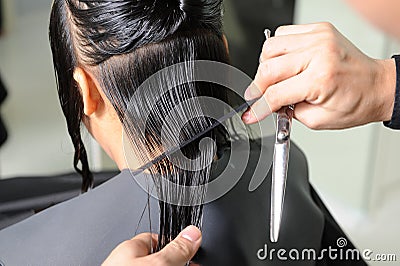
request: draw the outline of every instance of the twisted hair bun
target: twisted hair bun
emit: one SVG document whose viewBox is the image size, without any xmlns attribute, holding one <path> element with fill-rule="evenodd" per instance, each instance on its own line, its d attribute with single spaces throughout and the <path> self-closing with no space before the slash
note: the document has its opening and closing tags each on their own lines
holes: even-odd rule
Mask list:
<svg viewBox="0 0 400 266">
<path fill-rule="evenodd" d="M 188 18 L 192 19 L 197 21 L 204 26 L 212 28 L 218 28 L 222 27 L 221 23 L 222 11 L 222 0 L 178 0 L 180 9 L 185 13 Z"/>
<path fill-rule="evenodd" d="M 151 43 L 157 43 L 178 32 L 192 32 L 198 30 L 207 30 L 214 34 L 222 36 L 222 0 L 121 0 L 112 2 L 101 0 L 80 0 L 78 5 L 74 0 L 66 0 L 74 23 L 79 32 L 78 35 L 81 42 L 79 46 L 84 57 L 89 64 L 96 65 L 106 60 L 113 55 L 124 54 L 129 53 L 136 49 Z"/>
</svg>

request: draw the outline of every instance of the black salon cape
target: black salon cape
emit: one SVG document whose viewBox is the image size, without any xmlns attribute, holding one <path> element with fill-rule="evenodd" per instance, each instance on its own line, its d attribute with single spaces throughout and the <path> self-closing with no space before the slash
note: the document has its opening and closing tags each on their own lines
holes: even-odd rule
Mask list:
<svg viewBox="0 0 400 266">
<path fill-rule="evenodd" d="M 226 194 L 217 200 L 205 205 L 202 230 L 203 234 L 202 246 L 195 259 L 202 265 L 365 265 L 364 261 L 330 261 L 327 257 L 321 260 L 290 260 L 288 252 L 295 248 L 301 255 L 302 249 L 314 249 L 317 253 L 327 247 L 337 248 L 337 239 L 341 237 L 347 238 L 326 209 L 308 182 L 308 169 L 306 160 L 302 152 L 292 143 L 285 203 L 280 237 L 278 243 L 270 243 L 269 236 L 270 190 L 271 172 L 255 191 L 249 192 L 249 182 L 256 160 L 251 160 L 238 183 Z M 91 191 L 41 212 L 21 222 L 0 231 L 0 262 L 5 266 L 17 266 L 100 265 L 117 245 L 139 233 L 150 231 L 148 214 L 142 215 L 148 200 L 147 194 L 134 180 L 129 170 L 123 170 L 119 175 Z M 153 231 L 157 232 L 158 220 L 157 200 L 151 199 L 151 223 Z M 283 248 L 287 251 L 286 256 L 289 260 L 279 260 L 274 252 L 271 258 L 263 258 L 266 252 Z M 253 143 L 250 158 L 259 156 L 259 147 L 254 148 L 257 143 Z M 344 249 L 354 249 L 353 245 L 348 241 Z M 229 156 L 222 156 L 218 164 L 225 167 L 223 160 Z M 272 149 L 274 142 L 268 140 L 269 146 L 264 149 Z M 228 152 L 241 152 L 240 149 Z"/>
</svg>

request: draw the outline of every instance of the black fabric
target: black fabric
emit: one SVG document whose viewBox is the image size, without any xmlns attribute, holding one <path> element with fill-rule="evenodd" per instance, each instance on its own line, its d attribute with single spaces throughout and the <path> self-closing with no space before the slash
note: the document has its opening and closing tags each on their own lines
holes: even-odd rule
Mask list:
<svg viewBox="0 0 400 266">
<path fill-rule="evenodd" d="M 347 239 L 349 239 L 337 223 L 318 195 L 314 189 L 310 184 L 310 189 L 312 197 L 314 201 L 318 206 L 324 214 L 325 223 L 324 228 L 323 237 L 321 243 L 321 249 L 329 250 L 329 247 L 338 248 L 337 243 L 338 239 L 344 239 L 347 241 L 345 246 L 341 248 L 343 250 L 343 254 L 346 254 L 346 251 L 352 250 L 356 249 L 354 245 Z M 318 261 L 317 265 L 322 266 L 329 266 L 333 265 L 346 266 L 362 266 L 367 265 L 363 260 L 360 253 L 358 253 L 358 257 L 355 257 L 355 259 L 341 260 L 333 260 L 332 258 L 326 257 L 322 260 Z"/>
<path fill-rule="evenodd" d="M 4 228 L 23 220 L 47 208 L 80 195 L 81 177 L 76 173 L 68 173 L 54 176 L 20 177 L 0 180 L 0 229 Z M 117 171 L 104 172 L 94 173 L 95 186 L 98 186 L 116 175 Z"/>
<path fill-rule="evenodd" d="M 396 67 L 396 89 L 394 107 L 391 119 L 390 121 L 386 121 L 385 120 L 384 125 L 389 128 L 399 130 L 400 128 L 400 55 L 395 55 L 391 57 L 395 59 Z"/>
<path fill-rule="evenodd" d="M 204 266 L 209 265 L 296 265 L 344 265 L 342 261 L 316 260 L 278 260 L 275 255 L 273 259 L 258 259 L 257 251 L 267 245 L 269 250 L 283 248 L 301 250 L 305 248 L 313 248 L 318 252 L 326 246 L 336 246 L 336 237 L 345 236 L 310 186 L 308 180 L 308 166 L 304 155 L 294 143 L 291 148 L 286 196 L 280 237 L 278 243 L 270 243 L 269 238 L 270 187 L 271 170 L 256 191 L 249 191 L 249 182 L 252 178 L 259 153 L 258 149 L 252 144 L 250 159 L 241 178 L 232 189 L 220 198 L 204 205 L 203 230 L 202 246 L 195 260 Z M 133 178 L 129 170 L 123 170 L 120 174 L 89 192 L 47 209 L 21 222 L 0 231 L 0 260 L 6 265 L 99 265 L 118 244 L 138 233 L 149 231 L 158 233 L 158 201 L 153 198 L 149 199 L 145 190 L 138 185 L 138 180 L 150 181 L 149 176 L 142 174 Z M 235 172 L 238 168 L 236 162 L 229 162 L 225 152 L 213 170 L 217 174 L 224 168 Z M 240 160 L 246 159 L 243 147 L 237 144 L 235 151 L 232 147 L 231 154 L 238 154 Z M 273 138 L 266 141 L 268 150 L 273 149 Z M 356 265 L 361 262 L 355 261 L 350 265 Z M 352 246 L 349 241 L 348 247 Z"/>
</svg>

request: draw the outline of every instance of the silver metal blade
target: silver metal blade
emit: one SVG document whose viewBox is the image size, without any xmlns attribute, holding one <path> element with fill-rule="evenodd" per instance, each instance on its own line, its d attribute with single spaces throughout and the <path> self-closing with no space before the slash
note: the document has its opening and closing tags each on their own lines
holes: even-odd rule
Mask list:
<svg viewBox="0 0 400 266">
<path fill-rule="evenodd" d="M 273 166 L 271 190 L 271 206 L 270 229 L 270 236 L 271 242 L 277 242 L 278 240 L 281 223 L 283 208 L 286 185 L 288 167 L 290 146 L 290 140 L 292 120 L 294 112 L 294 106 L 284 106 L 277 113 L 277 129 L 274 150 Z"/>
<path fill-rule="evenodd" d="M 289 157 L 289 143 L 275 143 L 274 161 L 272 173 L 271 196 L 271 208 L 270 231 L 270 238 L 271 242 L 277 242 L 279 237 L 280 228 L 282 215 L 286 184 L 288 163 Z"/>
</svg>

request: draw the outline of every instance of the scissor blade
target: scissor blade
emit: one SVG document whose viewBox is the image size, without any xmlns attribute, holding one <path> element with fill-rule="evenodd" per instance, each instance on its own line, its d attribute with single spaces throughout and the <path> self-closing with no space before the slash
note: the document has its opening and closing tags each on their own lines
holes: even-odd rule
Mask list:
<svg viewBox="0 0 400 266">
<path fill-rule="evenodd" d="M 290 144 L 288 140 L 287 142 L 283 143 L 276 143 L 274 151 L 274 159 L 272 175 L 271 194 L 271 208 L 270 231 L 270 238 L 271 242 L 277 242 L 278 240 L 281 222 L 285 192 L 288 165 Z"/>
</svg>

